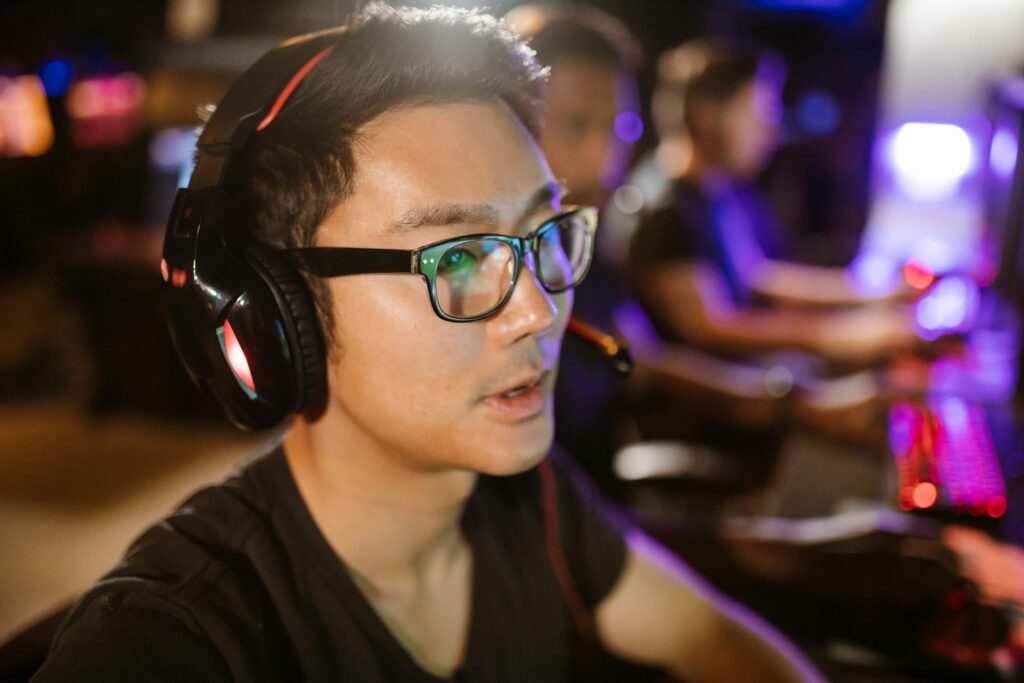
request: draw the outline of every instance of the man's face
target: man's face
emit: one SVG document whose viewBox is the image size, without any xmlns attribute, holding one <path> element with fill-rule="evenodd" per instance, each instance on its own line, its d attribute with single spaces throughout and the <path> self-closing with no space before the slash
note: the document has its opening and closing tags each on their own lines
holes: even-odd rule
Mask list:
<svg viewBox="0 0 1024 683">
<path fill-rule="evenodd" d="M 750 180 L 762 171 L 775 151 L 778 143 L 781 97 L 778 84 L 764 79 L 756 79 L 751 81 L 722 105 L 717 119 L 720 129 L 724 169 L 733 176 Z"/>
<path fill-rule="evenodd" d="M 415 467 L 427 469 L 461 468 L 494 474 L 511 474 L 531 467 L 548 452 L 553 436 L 552 391 L 561 341 L 571 308 L 571 293 L 546 294 L 525 263 L 510 300 L 493 316 L 478 322 L 455 323 L 442 320 L 433 312 L 423 278 L 401 274 L 359 275 L 330 279 L 340 351 L 329 365 L 330 416 L 347 421 L 362 438 Z M 354 146 L 356 169 L 354 192 L 325 220 L 318 237 L 318 245 L 409 249 L 465 234 L 490 233 L 525 235 L 558 211 L 559 191 L 533 139 L 506 107 L 496 101 L 410 107 L 384 114 L 364 127 Z"/>
<path fill-rule="evenodd" d="M 570 192 L 569 199 L 574 203 L 602 205 L 609 193 L 621 182 L 628 167 L 631 144 L 623 141 L 615 133 L 615 118 L 622 112 L 635 109 L 635 87 L 627 76 L 610 66 L 592 59 L 568 58 L 553 63 L 545 99 L 545 125 L 540 138 L 540 144 L 555 176 L 566 184 Z"/>
</svg>

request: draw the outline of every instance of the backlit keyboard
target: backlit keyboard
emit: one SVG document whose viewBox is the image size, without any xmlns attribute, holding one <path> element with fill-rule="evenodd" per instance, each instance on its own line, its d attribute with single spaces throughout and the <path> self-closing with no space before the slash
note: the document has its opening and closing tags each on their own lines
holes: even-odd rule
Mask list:
<svg viewBox="0 0 1024 683">
<path fill-rule="evenodd" d="M 981 405 L 953 396 L 940 396 L 921 402 L 906 401 L 895 404 L 890 410 L 889 443 L 896 462 L 899 482 L 898 503 L 903 510 L 940 509 L 963 515 L 1001 517 L 1006 511 L 1006 490 L 993 440 Z"/>
</svg>

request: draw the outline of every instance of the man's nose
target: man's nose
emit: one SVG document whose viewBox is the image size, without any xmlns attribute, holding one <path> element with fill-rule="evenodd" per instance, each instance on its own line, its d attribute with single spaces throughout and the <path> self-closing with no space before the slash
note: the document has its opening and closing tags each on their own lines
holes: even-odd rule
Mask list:
<svg viewBox="0 0 1024 683">
<path fill-rule="evenodd" d="M 494 319 L 496 331 L 502 341 L 507 344 L 525 336 L 543 336 L 552 330 L 558 317 L 558 310 L 553 300 L 540 283 L 537 268 L 536 260 L 531 252 L 527 252 L 511 297 Z"/>
</svg>

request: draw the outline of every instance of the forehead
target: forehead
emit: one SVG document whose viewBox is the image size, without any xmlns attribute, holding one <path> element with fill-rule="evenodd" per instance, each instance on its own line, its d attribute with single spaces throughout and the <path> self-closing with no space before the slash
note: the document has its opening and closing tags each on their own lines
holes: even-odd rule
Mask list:
<svg viewBox="0 0 1024 683">
<path fill-rule="evenodd" d="M 590 109 L 596 106 L 612 107 L 620 97 L 617 86 L 620 79 L 619 71 L 611 65 L 592 59 L 582 58 L 564 58 L 553 63 L 545 99 L 548 110 L 578 107 Z"/>
<path fill-rule="evenodd" d="M 513 222 L 536 189 L 552 180 L 551 174 L 531 135 L 505 105 L 498 101 L 470 101 L 458 103 L 407 107 L 384 114 L 363 127 L 354 146 L 355 178 L 353 191 L 325 221 L 319 240 L 324 246 L 350 244 L 369 238 L 398 239 L 388 228 L 408 211 L 429 205 L 456 204 L 493 205 L 504 222 Z"/>
</svg>

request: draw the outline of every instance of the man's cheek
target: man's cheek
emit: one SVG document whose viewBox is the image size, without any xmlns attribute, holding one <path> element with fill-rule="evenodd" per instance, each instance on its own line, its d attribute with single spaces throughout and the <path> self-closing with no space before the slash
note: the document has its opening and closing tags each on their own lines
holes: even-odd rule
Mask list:
<svg viewBox="0 0 1024 683">
<path fill-rule="evenodd" d="M 554 295 L 554 301 L 558 314 L 558 322 L 560 331 L 564 332 L 564 330 L 569 318 L 571 317 L 574 305 L 574 291 L 570 289 L 564 292 Z"/>
<path fill-rule="evenodd" d="M 562 293 L 551 295 L 557 312 L 556 322 L 549 333 L 539 340 L 549 367 L 557 360 L 569 319 L 572 314 L 574 295 L 572 289 Z"/>
<path fill-rule="evenodd" d="M 391 365 L 400 375 L 414 380 L 421 395 L 439 397 L 467 391 L 476 369 L 485 372 L 487 368 L 477 368 L 482 349 L 474 323 L 451 323 L 442 321 L 446 334 L 432 336 L 414 330 L 403 334 L 403 354 L 394 358 Z"/>
</svg>

